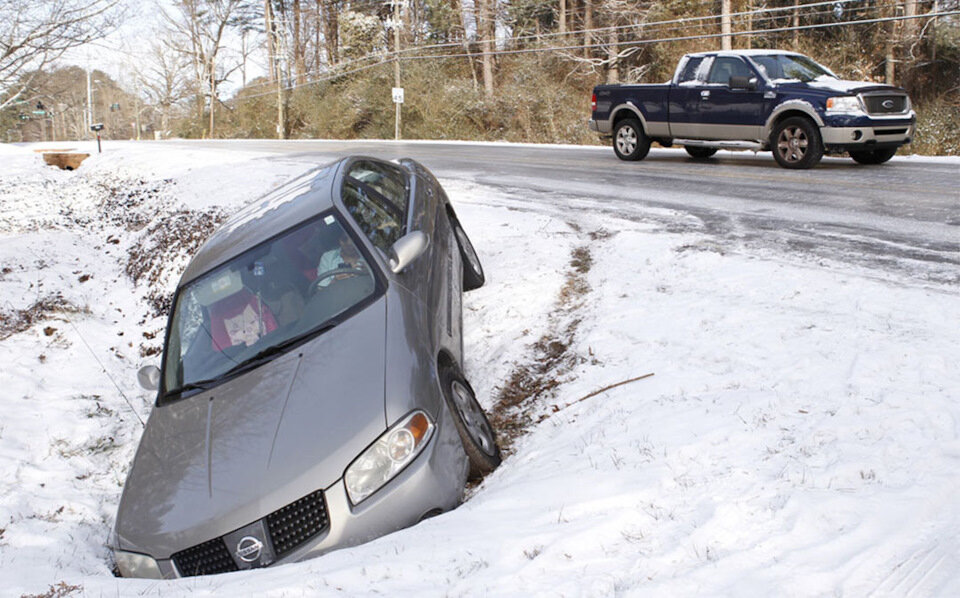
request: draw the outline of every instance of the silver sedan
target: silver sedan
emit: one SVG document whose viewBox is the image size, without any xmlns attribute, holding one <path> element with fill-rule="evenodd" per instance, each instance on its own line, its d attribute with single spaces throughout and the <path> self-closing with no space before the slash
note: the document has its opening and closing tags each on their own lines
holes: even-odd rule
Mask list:
<svg viewBox="0 0 960 598">
<path fill-rule="evenodd" d="M 309 172 L 244 209 L 213 234 L 189 264 L 178 285 L 168 325 L 161 367 L 147 366 L 138 373 L 141 383 L 158 395 L 124 487 L 110 544 L 123 576 L 158 578 L 220 573 L 290 562 L 373 539 L 459 505 L 467 477 L 491 472 L 501 460 L 494 433 L 463 372 L 461 293 L 484 284 L 482 265 L 443 189 L 428 171 L 413 160 L 390 162 L 355 156 Z"/>
</svg>

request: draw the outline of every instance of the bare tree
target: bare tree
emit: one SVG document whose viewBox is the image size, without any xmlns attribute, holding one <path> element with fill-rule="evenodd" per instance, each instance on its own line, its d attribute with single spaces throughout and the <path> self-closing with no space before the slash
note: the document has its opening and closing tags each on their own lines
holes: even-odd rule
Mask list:
<svg viewBox="0 0 960 598">
<path fill-rule="evenodd" d="M 159 128 L 165 136 L 170 130 L 170 117 L 176 105 L 187 97 L 188 93 L 189 66 L 181 54 L 172 50 L 162 43 L 155 42 L 147 55 L 135 69 L 138 78 L 142 83 L 144 91 L 159 115 Z"/>
<path fill-rule="evenodd" d="M 256 17 L 256 4 L 251 0 L 176 0 L 170 10 L 160 7 L 174 39 L 170 46 L 189 59 L 192 66 L 195 85 L 198 96 L 198 113 L 202 121 L 204 103 L 208 104 L 209 116 L 209 126 L 207 133 L 212 137 L 215 133 L 215 118 L 216 106 L 220 101 L 218 93 L 220 84 L 227 80 L 231 73 L 241 66 L 239 60 L 231 63 L 223 59 L 228 34 L 233 30 L 248 26 Z"/>
<path fill-rule="evenodd" d="M 32 78 L 22 76 L 29 73 L 39 73 L 45 67 L 71 49 L 101 38 L 115 28 L 119 17 L 117 9 L 118 0 L 47 0 L 40 2 L 33 0 L 0 0 L 0 109 L 18 100 L 19 96 L 30 86 Z"/>
</svg>

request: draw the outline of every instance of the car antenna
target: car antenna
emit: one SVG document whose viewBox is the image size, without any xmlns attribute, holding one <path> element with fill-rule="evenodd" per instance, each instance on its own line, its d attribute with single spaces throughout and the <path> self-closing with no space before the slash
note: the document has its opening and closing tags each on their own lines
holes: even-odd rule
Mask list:
<svg viewBox="0 0 960 598">
<path fill-rule="evenodd" d="M 136 417 L 142 427 L 145 427 L 145 423 L 126 395 L 105 367 L 96 354 L 72 321 L 68 319 L 67 321 L 81 340 L 95 360 L 100 366 L 103 372 L 113 384 Z"/>
</svg>

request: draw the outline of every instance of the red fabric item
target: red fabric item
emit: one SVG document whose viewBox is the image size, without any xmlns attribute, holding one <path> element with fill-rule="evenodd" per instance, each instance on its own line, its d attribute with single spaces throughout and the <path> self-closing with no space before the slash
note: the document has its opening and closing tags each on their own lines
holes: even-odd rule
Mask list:
<svg viewBox="0 0 960 598">
<path fill-rule="evenodd" d="M 212 345 L 214 350 L 220 351 L 234 344 L 231 340 L 224 322 L 241 315 L 249 305 L 255 314 L 258 313 L 258 303 L 256 295 L 244 288 L 236 293 L 213 304 L 209 308 L 209 313 L 211 320 L 211 327 Z M 262 317 L 265 334 L 277 329 L 277 322 L 268 306 L 263 302 L 262 307 Z"/>
</svg>

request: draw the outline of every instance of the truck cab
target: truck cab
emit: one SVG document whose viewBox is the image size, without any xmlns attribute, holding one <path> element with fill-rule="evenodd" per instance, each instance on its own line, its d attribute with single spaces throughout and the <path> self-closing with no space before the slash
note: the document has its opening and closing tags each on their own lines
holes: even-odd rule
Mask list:
<svg viewBox="0 0 960 598">
<path fill-rule="evenodd" d="M 772 151 L 777 162 L 785 168 L 811 168 L 826 154 L 848 153 L 857 162 L 874 165 L 889 160 L 900 146 L 910 142 L 915 130 L 915 115 L 905 90 L 893 86 L 840 80 L 832 71 L 799 53 L 769 50 L 690 53 L 681 59 L 670 83 L 659 85 L 600 85 L 594 89 L 593 112 L 589 127 L 603 136 L 613 137 L 615 153 L 623 160 L 642 160 L 654 140 L 665 146 L 683 145 L 693 158 L 709 158 L 720 148 Z"/>
</svg>

